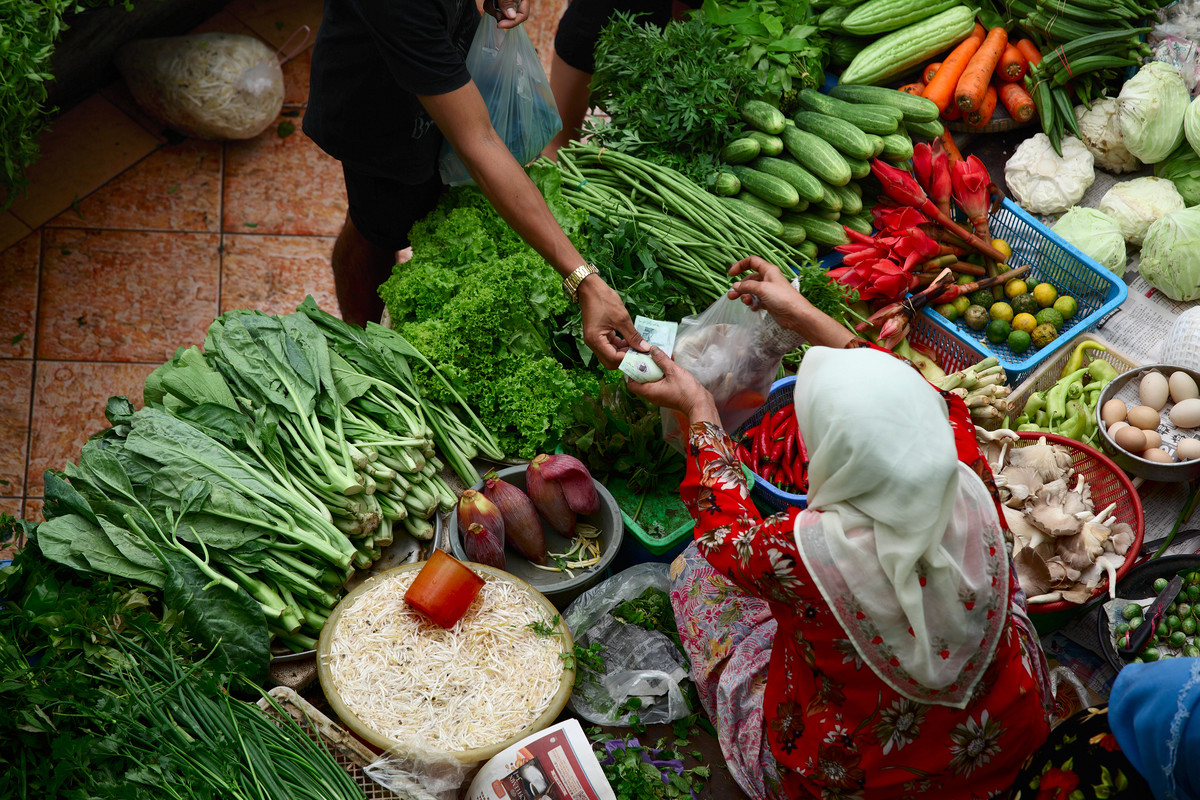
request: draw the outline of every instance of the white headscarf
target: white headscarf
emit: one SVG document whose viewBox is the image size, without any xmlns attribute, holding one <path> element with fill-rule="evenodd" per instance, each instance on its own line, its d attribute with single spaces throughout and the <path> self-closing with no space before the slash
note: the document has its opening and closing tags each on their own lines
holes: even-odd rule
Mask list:
<svg viewBox="0 0 1200 800">
<path fill-rule="evenodd" d="M 803 562 L 861 658 L 899 694 L 923 702 L 964 708 L 993 655 L 1007 615 L 1008 565 L 995 506 L 982 480 L 958 460 L 945 402 L 912 367 L 889 355 L 866 348 L 843 350 L 814 347 L 803 358 L 793 394 L 799 426 L 809 453 L 808 507 L 822 514 L 802 513 L 796 519 L 795 538 Z"/>
</svg>

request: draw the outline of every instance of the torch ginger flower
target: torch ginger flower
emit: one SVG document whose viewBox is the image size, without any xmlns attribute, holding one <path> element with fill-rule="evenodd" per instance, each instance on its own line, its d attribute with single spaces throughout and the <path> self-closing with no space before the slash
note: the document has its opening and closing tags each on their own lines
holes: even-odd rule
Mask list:
<svg viewBox="0 0 1200 800">
<path fill-rule="evenodd" d="M 951 213 L 952 182 L 949 160 L 940 139 L 936 139 L 932 147 L 924 142 L 916 144 L 914 148 L 913 163 L 918 182 L 925 190 L 930 199 L 949 217 Z"/>
<path fill-rule="evenodd" d="M 988 218 L 991 202 L 991 193 L 995 188 L 986 168 L 977 156 L 972 155 L 954 164 L 951 173 L 954 199 L 967 215 L 971 222 L 977 235 L 990 239 L 988 224 Z"/>
</svg>

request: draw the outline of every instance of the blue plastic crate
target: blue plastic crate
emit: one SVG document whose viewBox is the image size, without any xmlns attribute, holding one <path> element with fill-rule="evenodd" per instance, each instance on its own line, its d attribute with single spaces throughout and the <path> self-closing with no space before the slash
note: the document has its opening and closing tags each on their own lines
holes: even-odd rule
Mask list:
<svg viewBox="0 0 1200 800">
<path fill-rule="evenodd" d="M 1018 385 L 1040 365 L 1053 357 L 1078 334 L 1094 329 L 1110 313 L 1120 306 L 1127 296 L 1128 289 L 1121 279 L 1054 233 L 1042 223 L 1006 197 L 1002 207 L 989 218 L 992 237 L 1007 241 L 1014 252 L 1009 262 L 1013 267 L 1030 265 L 1026 276 L 1051 283 L 1061 293 L 1077 299 L 1077 313 L 1065 323 L 1057 338 L 1044 348 L 1031 348 L 1020 355 L 1013 353 L 1006 343 L 990 343 L 982 331 L 973 331 L 961 321 L 951 322 L 928 307 L 920 312 L 932 324 L 961 341 L 982 358 L 995 355 L 1007 373 L 1009 385 Z"/>
</svg>

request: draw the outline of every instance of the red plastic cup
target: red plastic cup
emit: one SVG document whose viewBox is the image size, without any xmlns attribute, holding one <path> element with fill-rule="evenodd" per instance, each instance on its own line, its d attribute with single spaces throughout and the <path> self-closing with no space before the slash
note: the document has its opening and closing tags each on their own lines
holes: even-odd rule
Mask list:
<svg viewBox="0 0 1200 800">
<path fill-rule="evenodd" d="M 461 562 L 441 550 L 434 550 L 404 595 L 407 604 L 444 628 L 451 628 L 462 618 L 486 582 Z"/>
</svg>

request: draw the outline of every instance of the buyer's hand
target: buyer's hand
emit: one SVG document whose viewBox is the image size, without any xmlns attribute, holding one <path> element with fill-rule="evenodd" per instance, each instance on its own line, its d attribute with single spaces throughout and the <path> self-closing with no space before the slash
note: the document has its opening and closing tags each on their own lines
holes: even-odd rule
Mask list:
<svg viewBox="0 0 1200 800">
<path fill-rule="evenodd" d="M 584 340 L 607 369 L 617 369 L 626 349 L 631 348 L 646 353 L 650 348 L 637 331 L 617 292 L 597 276 L 586 278 L 579 286 L 578 297 L 581 309 Z"/>
<path fill-rule="evenodd" d="M 703 421 L 720 422 L 711 393 L 689 372 L 677 364 L 659 348 L 654 347 L 649 351 L 655 363 L 663 371 L 664 377 L 657 381 L 642 384 L 627 378 L 627 385 L 631 392 L 640 396 L 656 406 L 680 412 L 692 423 Z"/>
<path fill-rule="evenodd" d="M 529 17 L 530 7 L 530 0 L 486 0 L 483 10 L 496 18 L 500 29 L 509 29 L 521 24 Z"/>
</svg>

